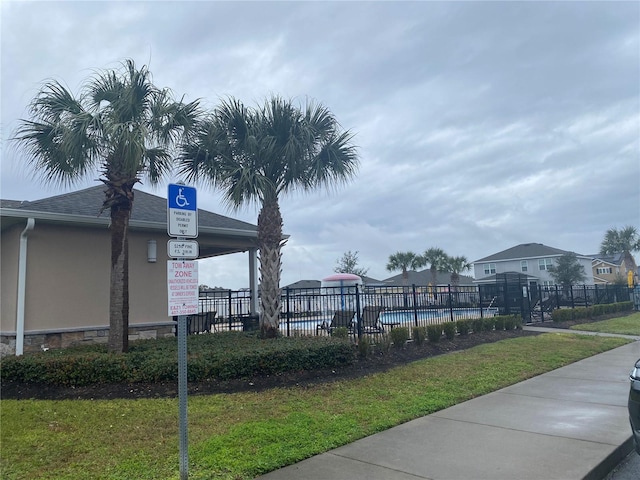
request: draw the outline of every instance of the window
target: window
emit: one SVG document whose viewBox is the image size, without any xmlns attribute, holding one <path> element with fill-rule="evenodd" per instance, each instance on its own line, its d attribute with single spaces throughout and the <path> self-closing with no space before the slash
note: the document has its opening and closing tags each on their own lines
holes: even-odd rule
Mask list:
<svg viewBox="0 0 640 480">
<path fill-rule="evenodd" d="M 538 262 L 540 271 L 546 271 L 550 268 L 549 267 L 553 265 L 553 263 L 551 259 L 540 259 Z"/>
<path fill-rule="evenodd" d="M 597 274 L 612 274 L 612 268 L 610 267 L 600 267 L 595 270 L 597 270 Z"/>
<path fill-rule="evenodd" d="M 526 260 L 522 260 L 521 263 L 521 271 L 523 272 L 527 272 L 528 270 L 528 262 Z"/>
<path fill-rule="evenodd" d="M 491 263 L 487 264 L 484 264 L 484 274 L 487 275 L 495 274 L 496 272 L 496 267 L 495 263 Z"/>
</svg>

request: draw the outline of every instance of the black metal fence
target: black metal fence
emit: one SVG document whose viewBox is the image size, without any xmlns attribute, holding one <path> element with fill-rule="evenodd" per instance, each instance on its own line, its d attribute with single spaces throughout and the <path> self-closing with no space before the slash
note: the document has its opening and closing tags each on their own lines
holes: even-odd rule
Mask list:
<svg viewBox="0 0 640 480">
<path fill-rule="evenodd" d="M 466 318 L 479 318 L 501 314 L 520 314 L 524 322 L 544 321 L 554 308 L 572 308 L 597 304 L 627 301 L 631 300 L 629 288 L 617 285 L 545 286 L 532 287 L 516 282 L 501 282 L 484 285 L 458 287 L 449 285 L 434 288 L 430 286 L 382 287 L 368 287 L 356 286 L 307 289 L 283 288 L 280 327 L 282 334 L 288 336 L 318 334 L 323 334 L 328 331 L 336 311 L 353 311 L 353 334 L 364 334 L 375 326 L 372 331 L 388 330 L 397 326 L 421 326 Z M 200 293 L 200 313 L 215 312 L 212 330 L 252 330 L 258 328 L 258 319 L 250 310 L 250 291 L 215 290 Z M 376 318 L 362 318 L 366 307 L 377 312 Z"/>
</svg>

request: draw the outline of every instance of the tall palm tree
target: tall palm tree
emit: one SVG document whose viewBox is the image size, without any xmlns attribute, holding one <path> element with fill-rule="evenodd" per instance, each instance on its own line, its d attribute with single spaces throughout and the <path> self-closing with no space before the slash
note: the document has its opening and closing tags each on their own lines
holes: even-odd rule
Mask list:
<svg viewBox="0 0 640 480">
<path fill-rule="evenodd" d="M 412 252 L 397 252 L 394 254 L 390 255 L 386 268 L 390 272 L 401 270 L 402 274 L 403 282 L 405 288 L 408 284 L 408 270 L 414 270 L 424 265 L 424 258 Z"/>
<path fill-rule="evenodd" d="M 609 229 L 606 233 L 600 247 L 600 253 L 605 255 L 608 254 L 623 253 L 627 269 L 635 271 L 637 267 L 633 257 L 632 252 L 640 251 L 640 237 L 636 228 L 632 226 L 627 226 L 619 230 L 615 228 Z"/>
<path fill-rule="evenodd" d="M 430 264 L 430 269 L 431 285 L 435 292 L 437 285 L 437 272 L 444 270 L 448 257 L 446 253 L 440 248 L 436 247 L 432 247 L 424 252 L 423 257 L 425 264 Z"/>
<path fill-rule="evenodd" d="M 31 120 L 22 120 L 13 139 L 29 154 L 28 161 L 49 183 L 72 184 L 99 171 L 100 179 L 106 186 L 102 210 L 109 209 L 111 222 L 110 324 L 108 346 L 110 351 L 123 352 L 128 350 L 128 325 L 129 303 L 128 278 L 128 225 L 134 198 L 133 186 L 145 177 L 155 184 L 170 170 L 172 163 L 171 149 L 177 140 L 193 126 L 198 113 L 198 102 L 186 103 L 174 101 L 168 89 L 159 89 L 153 85 L 150 72 L 145 65 L 139 70 L 131 59 L 124 61 L 121 69 L 99 72 L 85 84 L 81 96 L 75 97 L 57 80 L 45 83 L 30 105 Z"/>
<path fill-rule="evenodd" d="M 471 265 L 465 256 L 458 256 L 454 257 L 448 257 L 446 263 L 446 267 L 451 273 L 451 283 L 454 288 L 454 290 L 458 288 L 459 282 L 460 273 L 470 269 Z"/>
<path fill-rule="evenodd" d="M 280 195 L 296 190 L 308 191 L 320 187 L 329 187 L 344 183 L 355 175 L 358 164 L 357 148 L 351 143 L 353 135 L 348 131 L 342 131 L 334 115 L 322 104 L 307 103 L 302 109 L 278 96 L 273 96 L 258 108 L 248 108 L 238 100 L 231 98 L 224 101 L 200 122 L 196 135 L 182 146 L 180 160 L 182 173 L 192 180 L 203 179 L 214 187 L 221 189 L 229 206 L 234 209 L 253 202 L 261 204 L 258 220 L 258 245 L 260 253 L 261 335 L 267 338 L 277 336 L 280 308 L 281 249 L 283 245 L 283 222 L 279 206 Z"/>
</svg>

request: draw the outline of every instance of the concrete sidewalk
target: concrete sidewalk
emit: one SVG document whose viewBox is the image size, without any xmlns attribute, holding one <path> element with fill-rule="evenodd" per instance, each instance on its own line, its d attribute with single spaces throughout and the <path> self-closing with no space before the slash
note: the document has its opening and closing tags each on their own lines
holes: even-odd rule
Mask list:
<svg viewBox="0 0 640 480">
<path fill-rule="evenodd" d="M 601 479 L 632 450 L 632 442 L 627 409 L 630 370 L 640 355 L 640 341 L 626 345 L 404 424 L 267 474 L 259 478 L 266 480 L 390 480 L 443 479 L 500 480 Z M 473 365 L 469 365 L 469 375 L 473 375 Z M 557 329 L 548 329 L 552 332 L 562 332 Z"/>
</svg>

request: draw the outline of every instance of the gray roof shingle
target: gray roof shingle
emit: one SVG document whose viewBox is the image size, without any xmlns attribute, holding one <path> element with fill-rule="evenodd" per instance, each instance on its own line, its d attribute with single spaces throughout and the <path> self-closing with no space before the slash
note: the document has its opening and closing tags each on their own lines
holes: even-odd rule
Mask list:
<svg viewBox="0 0 640 480">
<path fill-rule="evenodd" d="M 523 259 L 550 256 L 559 256 L 570 252 L 552 247 L 547 246 L 539 243 L 528 243 L 518 245 L 492 255 L 474 261 L 473 263 L 504 260 Z"/>
<path fill-rule="evenodd" d="M 407 285 L 413 285 L 426 286 L 432 282 L 430 269 L 426 269 L 418 272 L 411 270 L 407 272 L 408 278 Z M 451 273 L 447 272 L 438 271 L 436 278 L 436 285 L 446 285 L 451 283 Z M 400 286 L 404 285 L 404 281 L 401 273 L 383 280 L 382 284 L 387 285 Z M 459 285 L 472 285 L 474 278 L 460 274 L 459 277 Z"/>
<path fill-rule="evenodd" d="M 96 186 L 77 191 L 32 201 L 0 200 L 1 208 L 9 208 L 19 210 L 59 214 L 82 217 L 101 218 L 109 219 L 109 211 L 100 212 L 104 199 L 105 186 Z M 167 199 L 138 190 L 134 190 L 134 202 L 131 217 L 131 221 L 149 222 L 163 224 L 167 223 Z M 205 210 L 198 209 L 198 222 L 201 227 L 211 227 L 250 231 L 255 232 L 258 228 L 254 225 Z"/>
</svg>

